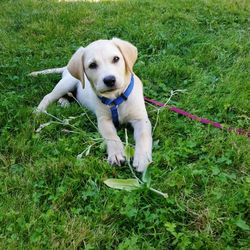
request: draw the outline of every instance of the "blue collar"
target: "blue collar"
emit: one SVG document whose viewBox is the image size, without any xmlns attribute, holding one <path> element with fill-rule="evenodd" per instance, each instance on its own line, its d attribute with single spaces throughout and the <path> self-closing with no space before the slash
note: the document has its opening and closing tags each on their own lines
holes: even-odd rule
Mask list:
<svg viewBox="0 0 250 250">
<path fill-rule="evenodd" d="M 104 104 L 110 106 L 111 113 L 112 117 L 112 120 L 115 126 L 115 127 L 119 127 L 119 119 L 118 110 L 118 106 L 128 99 L 128 98 L 132 91 L 134 86 L 134 77 L 132 73 L 131 75 L 131 79 L 129 84 L 126 90 L 119 96 L 115 99 L 110 99 L 103 96 L 98 96 L 98 97 L 101 101 Z"/>
</svg>

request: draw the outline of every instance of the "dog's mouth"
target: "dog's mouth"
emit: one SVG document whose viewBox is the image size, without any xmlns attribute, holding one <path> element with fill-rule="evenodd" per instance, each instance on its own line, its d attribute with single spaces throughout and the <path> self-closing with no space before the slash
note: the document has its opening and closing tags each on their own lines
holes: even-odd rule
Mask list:
<svg viewBox="0 0 250 250">
<path fill-rule="evenodd" d="M 109 98 L 114 99 L 112 98 L 117 98 L 122 92 L 122 88 L 113 87 L 113 88 L 106 89 L 102 91 L 99 92 L 99 95 Z"/>
<path fill-rule="evenodd" d="M 110 88 L 99 92 L 102 94 L 108 93 L 118 90 L 118 88 L 114 87 L 112 88 Z"/>
</svg>

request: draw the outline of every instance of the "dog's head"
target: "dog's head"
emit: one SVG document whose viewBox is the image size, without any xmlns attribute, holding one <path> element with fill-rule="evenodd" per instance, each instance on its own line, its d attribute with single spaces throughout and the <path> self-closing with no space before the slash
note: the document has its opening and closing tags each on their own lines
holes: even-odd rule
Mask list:
<svg viewBox="0 0 250 250">
<path fill-rule="evenodd" d="M 90 44 L 84 48 L 82 47 L 77 50 L 70 60 L 67 67 L 72 76 L 73 76 L 82 82 L 84 87 L 84 74 L 85 74 L 95 91 L 98 95 L 102 95 L 108 97 L 121 94 L 126 86 L 128 85 L 133 68 L 133 66 L 137 58 L 137 50 L 135 46 L 128 42 L 117 38 L 113 38 L 112 40 L 99 40 L 94 42 Z"/>
</svg>

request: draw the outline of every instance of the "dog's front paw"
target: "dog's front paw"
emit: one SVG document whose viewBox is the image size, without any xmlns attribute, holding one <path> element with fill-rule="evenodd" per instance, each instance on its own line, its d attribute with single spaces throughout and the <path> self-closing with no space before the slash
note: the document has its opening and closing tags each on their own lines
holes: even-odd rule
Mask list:
<svg viewBox="0 0 250 250">
<path fill-rule="evenodd" d="M 109 141 L 108 144 L 108 162 L 112 165 L 117 165 L 119 166 L 125 161 L 125 157 L 123 145 L 120 141 Z"/>
<path fill-rule="evenodd" d="M 121 165 L 123 162 L 124 164 L 125 159 L 124 155 L 121 153 L 116 153 L 112 155 L 110 155 L 108 156 L 108 160 L 109 164 L 114 165 L 122 166 Z"/>
<path fill-rule="evenodd" d="M 70 106 L 70 102 L 65 98 L 61 97 L 63 98 L 61 98 L 58 100 L 58 104 L 63 108 L 66 108 Z"/>
<path fill-rule="evenodd" d="M 45 101 L 43 101 L 35 108 L 36 109 L 32 112 L 38 114 L 45 113 L 48 106 Z"/>
<path fill-rule="evenodd" d="M 47 110 L 40 109 L 37 107 L 33 110 L 33 114 L 38 115 L 46 111 Z"/>
<path fill-rule="evenodd" d="M 133 165 L 139 173 L 140 172 L 144 172 L 148 166 L 152 161 L 151 155 L 147 153 L 135 153 L 134 159 L 133 161 Z"/>
</svg>

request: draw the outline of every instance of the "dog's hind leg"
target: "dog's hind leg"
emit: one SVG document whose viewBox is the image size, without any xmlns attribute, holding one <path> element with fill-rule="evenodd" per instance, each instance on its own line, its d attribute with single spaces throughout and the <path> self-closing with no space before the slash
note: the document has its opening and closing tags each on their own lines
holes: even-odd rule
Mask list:
<svg viewBox="0 0 250 250">
<path fill-rule="evenodd" d="M 66 108 L 70 106 L 70 103 L 68 99 L 64 97 L 60 97 L 62 98 L 59 98 L 58 103 L 62 108 Z"/>
<path fill-rule="evenodd" d="M 36 110 L 38 112 L 42 112 L 46 111 L 47 107 L 52 103 L 56 101 L 60 98 L 67 94 L 68 92 L 72 92 L 76 87 L 78 82 L 78 80 L 74 78 L 69 74 L 67 74 L 61 79 L 52 91 L 52 92 L 46 95 L 42 100 L 38 106 Z"/>
</svg>

